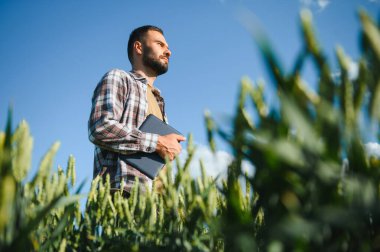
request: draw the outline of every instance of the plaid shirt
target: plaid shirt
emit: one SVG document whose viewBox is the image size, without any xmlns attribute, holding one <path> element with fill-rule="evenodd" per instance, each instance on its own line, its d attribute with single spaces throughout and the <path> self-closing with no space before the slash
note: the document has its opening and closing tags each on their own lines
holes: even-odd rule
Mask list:
<svg viewBox="0 0 380 252">
<path fill-rule="evenodd" d="M 120 189 L 122 179 L 125 182 L 124 191 L 129 192 L 135 181 L 135 177 L 139 178 L 140 182 L 144 183 L 150 180 L 143 174 L 119 158 L 119 154 L 129 154 L 137 151 L 150 152 L 155 152 L 158 139 L 158 134 L 145 133 L 137 129 L 143 122 L 147 115 L 148 104 L 147 97 L 147 80 L 143 77 L 133 72 L 127 72 L 118 69 L 114 69 L 105 74 L 95 89 L 92 99 L 92 108 L 88 124 L 89 140 L 95 144 L 94 165 L 94 177 L 99 174 L 103 176 L 110 173 L 111 189 Z M 153 91 L 163 115 L 164 120 L 167 122 L 164 109 L 164 101 L 158 89 L 154 88 Z"/>
</svg>

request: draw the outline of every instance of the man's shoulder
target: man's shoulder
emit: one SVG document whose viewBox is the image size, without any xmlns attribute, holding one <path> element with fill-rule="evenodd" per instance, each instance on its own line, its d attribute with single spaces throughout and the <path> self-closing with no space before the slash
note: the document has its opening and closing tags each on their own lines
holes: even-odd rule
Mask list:
<svg viewBox="0 0 380 252">
<path fill-rule="evenodd" d="M 104 74 L 101 80 L 101 82 L 105 82 L 104 81 L 112 83 L 119 83 L 123 85 L 127 85 L 134 82 L 133 81 L 134 79 L 132 74 L 130 73 L 132 72 L 123 71 L 125 70 L 115 68 L 110 70 Z"/>
<path fill-rule="evenodd" d="M 116 69 L 112 69 L 107 72 L 106 73 L 104 76 L 105 77 L 111 76 L 123 78 L 129 78 L 131 77 L 131 73 L 124 70 L 115 68 Z"/>
</svg>

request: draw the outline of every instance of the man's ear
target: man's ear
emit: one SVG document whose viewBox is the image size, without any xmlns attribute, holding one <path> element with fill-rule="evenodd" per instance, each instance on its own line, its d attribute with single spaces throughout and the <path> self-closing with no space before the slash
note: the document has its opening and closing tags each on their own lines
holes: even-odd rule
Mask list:
<svg viewBox="0 0 380 252">
<path fill-rule="evenodd" d="M 138 55 L 142 55 L 143 51 L 142 47 L 142 43 L 139 41 L 135 41 L 134 46 L 133 45 L 134 50 Z"/>
</svg>

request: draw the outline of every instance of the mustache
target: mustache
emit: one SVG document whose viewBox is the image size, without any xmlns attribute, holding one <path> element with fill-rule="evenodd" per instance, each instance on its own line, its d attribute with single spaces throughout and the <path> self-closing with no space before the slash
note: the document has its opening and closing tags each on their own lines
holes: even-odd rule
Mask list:
<svg viewBox="0 0 380 252">
<path fill-rule="evenodd" d="M 169 61 L 169 57 L 165 56 L 160 56 L 160 59 L 167 59 L 165 60 Z"/>
</svg>

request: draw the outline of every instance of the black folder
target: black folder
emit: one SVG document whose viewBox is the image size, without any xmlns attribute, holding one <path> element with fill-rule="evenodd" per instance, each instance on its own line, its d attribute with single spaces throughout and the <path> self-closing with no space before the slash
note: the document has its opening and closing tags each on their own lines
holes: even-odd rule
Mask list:
<svg viewBox="0 0 380 252">
<path fill-rule="evenodd" d="M 165 160 L 160 157 L 157 152 L 150 153 L 140 152 L 135 153 L 127 155 L 120 155 L 120 158 L 147 176 L 151 179 L 154 179 L 158 174 L 165 164 Z M 148 133 L 152 133 L 162 135 L 167 135 L 173 133 L 177 134 L 182 135 L 181 133 L 169 125 L 153 115 L 149 115 L 138 129 L 142 131 Z"/>
</svg>

